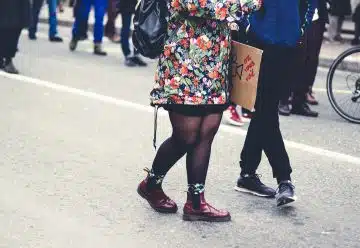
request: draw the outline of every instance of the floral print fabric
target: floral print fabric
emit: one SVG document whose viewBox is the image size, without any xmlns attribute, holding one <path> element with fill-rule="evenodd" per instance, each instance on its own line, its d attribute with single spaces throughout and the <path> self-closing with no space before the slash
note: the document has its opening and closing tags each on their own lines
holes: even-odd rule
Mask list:
<svg viewBox="0 0 360 248">
<path fill-rule="evenodd" d="M 231 45 L 229 23 L 235 20 L 240 12 L 240 0 L 170 0 L 168 5 L 169 11 L 168 38 L 165 44 L 163 53 L 160 56 L 155 78 L 155 84 L 151 94 L 151 105 L 182 104 L 193 105 L 216 104 L 226 104 L 228 101 L 228 81 L 229 61 Z M 242 0 L 244 7 L 248 10 L 255 10 L 261 6 L 254 4 L 254 0 Z M 185 13 L 188 17 L 183 17 Z"/>
</svg>

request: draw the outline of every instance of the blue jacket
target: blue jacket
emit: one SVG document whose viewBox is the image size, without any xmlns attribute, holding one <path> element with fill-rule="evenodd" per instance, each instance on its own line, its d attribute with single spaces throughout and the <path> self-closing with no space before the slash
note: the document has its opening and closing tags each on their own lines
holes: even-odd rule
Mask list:
<svg viewBox="0 0 360 248">
<path fill-rule="evenodd" d="M 255 12 L 249 16 L 250 27 L 250 31 L 256 35 L 259 40 L 267 44 L 281 45 L 291 47 L 295 47 L 302 34 L 302 29 L 304 30 L 311 24 L 314 13 L 317 6 L 317 0 L 264 0 L 262 10 Z M 307 7 L 303 17 L 300 16 L 300 1 L 304 1 Z"/>
</svg>

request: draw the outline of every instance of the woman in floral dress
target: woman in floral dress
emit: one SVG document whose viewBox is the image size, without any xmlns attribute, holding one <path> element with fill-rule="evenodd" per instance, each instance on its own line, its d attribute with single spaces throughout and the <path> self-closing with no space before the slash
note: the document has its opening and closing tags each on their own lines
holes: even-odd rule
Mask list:
<svg viewBox="0 0 360 248">
<path fill-rule="evenodd" d="M 187 199 L 184 209 L 183 219 L 191 221 L 197 220 L 210 221 L 230 221 L 230 213 L 224 210 L 217 210 L 206 202 L 204 196 L 205 181 L 209 163 L 212 142 L 221 122 L 223 111 L 228 107 L 229 101 L 228 80 L 229 60 L 231 45 L 229 23 L 236 20 L 241 11 L 256 10 L 260 8 L 260 0 L 170 0 L 169 5 L 168 38 L 165 44 L 163 52 L 160 56 L 155 79 L 155 86 L 151 93 L 151 105 L 158 107 L 163 107 L 168 111 L 173 130 L 172 136 L 161 145 L 154 160 L 151 170 L 147 170 L 148 174 L 138 187 L 138 193 L 149 202 L 150 206 L 158 212 L 175 213 L 179 207 L 162 191 L 162 181 L 166 174 L 175 163 L 186 154 L 186 162 L 188 182 L 188 190 Z"/>
</svg>

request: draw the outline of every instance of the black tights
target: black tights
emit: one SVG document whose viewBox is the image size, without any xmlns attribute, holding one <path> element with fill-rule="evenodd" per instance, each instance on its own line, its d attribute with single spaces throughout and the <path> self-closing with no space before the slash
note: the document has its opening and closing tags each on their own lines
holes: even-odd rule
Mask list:
<svg viewBox="0 0 360 248">
<path fill-rule="evenodd" d="M 176 162 L 187 153 L 186 162 L 188 184 L 205 184 L 206 177 L 210 159 L 211 147 L 214 137 L 218 130 L 222 117 L 222 113 L 217 113 L 199 117 L 187 116 L 173 112 L 169 112 L 169 115 L 173 130 L 172 136 L 165 141 L 160 147 L 154 160 L 152 168 L 155 175 L 165 175 Z"/>
</svg>

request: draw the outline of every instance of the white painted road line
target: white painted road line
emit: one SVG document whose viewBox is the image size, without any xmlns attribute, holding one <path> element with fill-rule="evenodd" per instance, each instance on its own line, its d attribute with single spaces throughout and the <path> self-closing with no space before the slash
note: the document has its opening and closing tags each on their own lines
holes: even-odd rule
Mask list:
<svg viewBox="0 0 360 248">
<path fill-rule="evenodd" d="M 151 107 L 112 97 L 67 86 L 46 81 L 38 79 L 20 75 L 16 75 L 8 74 L 4 72 L 0 72 L 0 76 L 6 78 L 16 80 L 25 83 L 36 85 L 42 87 L 48 88 L 60 92 L 64 92 L 76 95 L 85 97 L 103 102 L 144 112 L 153 113 L 153 108 Z M 341 153 L 328 150 L 321 148 L 286 140 L 285 142 L 287 147 L 293 148 L 299 150 L 309 153 L 333 159 L 344 162 L 349 163 L 360 165 L 360 157 L 353 156 Z M 220 130 L 223 132 L 245 136 L 247 131 L 237 128 L 225 125 L 221 125 Z M 160 116 L 164 116 L 168 113 L 162 110 L 158 112 Z"/>
</svg>

